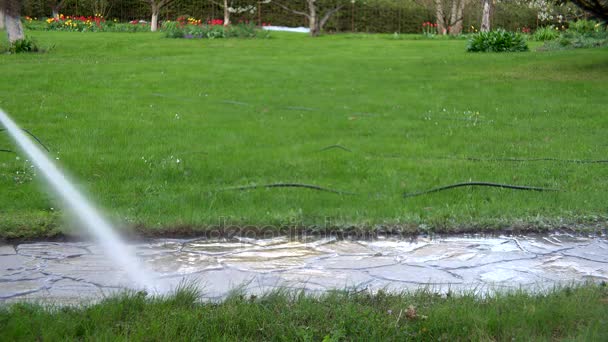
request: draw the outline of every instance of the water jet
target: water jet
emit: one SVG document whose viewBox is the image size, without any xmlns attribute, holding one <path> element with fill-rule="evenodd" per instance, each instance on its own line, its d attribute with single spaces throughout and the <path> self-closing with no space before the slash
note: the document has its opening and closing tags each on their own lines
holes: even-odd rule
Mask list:
<svg viewBox="0 0 608 342">
<path fill-rule="evenodd" d="M 0 122 L 19 147 L 29 158 L 51 188 L 64 202 L 67 207 L 71 210 L 82 225 L 95 239 L 103 249 L 106 256 L 112 260 L 116 265 L 123 269 L 136 288 L 157 291 L 159 290 L 146 270 L 134 254 L 130 253 L 129 248 L 122 240 L 116 231 L 108 221 L 93 205 L 73 184 L 57 166 L 40 150 L 5 112 L 0 109 Z"/>
</svg>

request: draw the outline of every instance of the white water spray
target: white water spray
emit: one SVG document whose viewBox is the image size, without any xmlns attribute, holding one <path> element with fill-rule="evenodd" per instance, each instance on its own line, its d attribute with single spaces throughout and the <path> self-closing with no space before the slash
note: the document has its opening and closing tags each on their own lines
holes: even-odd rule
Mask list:
<svg viewBox="0 0 608 342">
<path fill-rule="evenodd" d="M 33 163 L 39 170 L 53 190 L 63 199 L 82 223 L 96 239 L 106 254 L 113 262 L 124 270 L 137 287 L 150 290 L 157 290 L 151 279 L 135 256 L 129 253 L 129 248 L 120 238 L 111 226 L 93 206 L 76 188 L 57 167 L 22 131 L 8 116 L 5 112 L 0 109 L 0 120 L 17 144 L 29 157 Z"/>
</svg>

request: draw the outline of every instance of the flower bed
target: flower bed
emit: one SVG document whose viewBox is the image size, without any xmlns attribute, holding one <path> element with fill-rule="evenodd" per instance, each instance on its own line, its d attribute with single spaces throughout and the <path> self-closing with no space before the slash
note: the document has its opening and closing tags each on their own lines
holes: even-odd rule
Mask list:
<svg viewBox="0 0 608 342">
<path fill-rule="evenodd" d="M 168 21 L 164 22 L 161 29 L 165 32 L 165 36 L 169 38 L 203 39 L 232 38 L 268 38 L 269 32 L 257 28 L 254 24 L 247 22 L 242 22 L 225 26 L 223 19 L 212 19 L 203 24 L 202 20 L 189 17 L 178 17 L 176 21 Z"/>
<path fill-rule="evenodd" d="M 58 18 L 50 18 L 46 19 L 47 26 L 46 30 L 65 31 L 75 31 L 79 32 L 92 31 L 104 31 L 106 24 L 106 22 L 103 16 L 95 14 L 94 16 L 67 16 L 60 14 Z"/>
<path fill-rule="evenodd" d="M 104 17 L 98 14 L 91 16 L 72 16 L 60 14 L 58 18 L 50 18 L 43 20 L 37 20 L 37 18 L 25 17 L 23 21 L 25 26 L 28 30 L 68 31 L 79 32 L 146 32 L 150 31 L 150 24 L 143 20 L 136 20 L 126 23 L 122 23 L 115 19 L 106 21 Z"/>
<path fill-rule="evenodd" d="M 161 23 L 160 29 L 165 32 L 165 36 L 171 38 L 205 38 L 209 39 L 222 38 L 265 38 L 269 36 L 269 33 L 256 27 L 254 24 L 247 22 L 242 22 L 225 26 L 223 19 L 213 19 L 206 22 L 192 17 L 181 16 L 174 21 L 168 20 Z M 116 20 L 107 21 L 102 15 L 86 16 L 72 16 L 60 14 L 58 18 L 49 18 L 43 21 L 39 21 L 34 18 L 24 17 L 24 23 L 28 29 L 35 30 L 63 31 L 86 32 L 150 32 L 150 23 L 144 20 L 133 20 L 127 23 L 121 23 Z M 264 23 L 264 27 L 270 25 L 269 23 Z"/>
</svg>

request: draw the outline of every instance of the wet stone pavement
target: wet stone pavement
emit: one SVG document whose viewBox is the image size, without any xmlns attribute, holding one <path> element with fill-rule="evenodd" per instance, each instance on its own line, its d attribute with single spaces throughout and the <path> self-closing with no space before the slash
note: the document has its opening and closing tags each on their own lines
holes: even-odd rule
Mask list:
<svg viewBox="0 0 608 342">
<path fill-rule="evenodd" d="M 392 237 L 381 237 L 371 240 L 342 240 L 334 238 L 305 237 L 296 240 L 283 237 L 268 239 L 235 238 L 226 240 L 186 239 L 162 239 L 131 245 L 136 253 L 162 285 L 173 287 L 184 281 L 199 284 L 206 299 L 222 299 L 232 291 L 239 290 L 251 294 L 258 294 L 279 288 L 299 290 L 316 293 L 334 289 L 380 290 L 397 291 L 427 287 L 437 292 L 458 291 L 475 291 L 480 293 L 521 288 L 537 291 L 575 282 L 608 280 L 608 239 L 579 237 L 568 235 L 549 235 L 545 236 L 495 237 L 464 237 L 418 238 L 414 240 L 404 240 Z M 68 304 L 95 301 L 130 287 L 132 283 L 121 270 L 116 269 L 96 244 L 83 242 L 69 243 L 40 242 L 15 245 L 0 245 L 0 303 L 26 300 L 50 303 Z"/>
</svg>

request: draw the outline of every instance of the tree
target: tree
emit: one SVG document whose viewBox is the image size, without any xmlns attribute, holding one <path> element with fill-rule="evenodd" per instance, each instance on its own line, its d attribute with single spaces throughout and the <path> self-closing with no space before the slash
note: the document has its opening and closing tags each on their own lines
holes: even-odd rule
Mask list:
<svg viewBox="0 0 608 342">
<path fill-rule="evenodd" d="M 258 2 L 257 0 L 253 1 L 248 1 L 252 4 L 239 6 L 235 6 L 234 0 L 222 0 L 221 2 L 213 0 L 211 2 L 221 7 L 224 11 L 224 26 L 230 25 L 230 13 L 241 13 L 248 12 L 253 14 L 256 10 L 256 6 Z M 244 1 L 240 1 L 241 5 Z"/>
<path fill-rule="evenodd" d="M 52 13 L 52 17 L 56 19 L 59 19 L 59 12 L 63 7 L 64 3 L 65 5 L 65 0 L 58 0 L 53 3 L 53 5 L 51 5 Z"/>
<path fill-rule="evenodd" d="M 5 28 L 4 19 L 4 10 L 1 5 L 0 8 L 0 30 L 4 29 Z"/>
<path fill-rule="evenodd" d="M 4 14 L 4 24 L 6 29 L 9 42 L 12 43 L 18 40 L 21 40 L 25 38 L 23 27 L 20 18 L 21 1 L 17 0 L 0 0 L 0 8 Z"/>
<path fill-rule="evenodd" d="M 151 20 L 151 31 L 155 33 L 158 29 L 158 17 L 161 9 L 174 1 L 175 0 L 141 0 L 143 1 L 149 4 L 150 4 L 152 13 Z"/>
<path fill-rule="evenodd" d="M 482 0 L 482 19 L 480 29 L 481 32 L 486 32 L 490 31 L 491 27 L 490 19 L 491 15 L 492 7 L 492 0 Z"/>
<path fill-rule="evenodd" d="M 594 16 L 603 21 L 608 23 L 608 0 L 562 0 L 558 2 L 564 3 L 569 1 L 571 2 L 581 9 L 590 13 Z"/>
<path fill-rule="evenodd" d="M 307 12 L 293 9 L 285 5 L 279 1 L 273 1 L 274 4 L 295 14 L 305 16 L 308 20 L 311 36 L 315 37 L 319 35 L 324 26 L 331 17 L 334 14 L 343 8 L 348 3 L 353 1 L 339 0 L 335 1 L 323 0 L 319 1 L 315 0 L 305 0 Z"/>
<path fill-rule="evenodd" d="M 224 14 L 224 18 L 223 22 L 224 26 L 230 25 L 230 17 L 231 13 L 253 12 L 257 9 L 256 5 L 258 1 L 252 1 L 251 0 L 252 4 L 241 6 L 236 7 L 233 0 L 222 0 L 222 2 L 214 1 L 216 0 L 211 0 L 211 2 L 223 8 Z M 241 4 L 244 1 L 240 1 Z"/>
<path fill-rule="evenodd" d="M 437 29 L 439 34 L 446 34 L 457 35 L 462 33 L 463 25 L 463 12 L 468 0 L 435 0 L 435 6 L 437 21 Z M 449 15 L 446 11 L 447 7 L 451 8 Z"/>
</svg>

